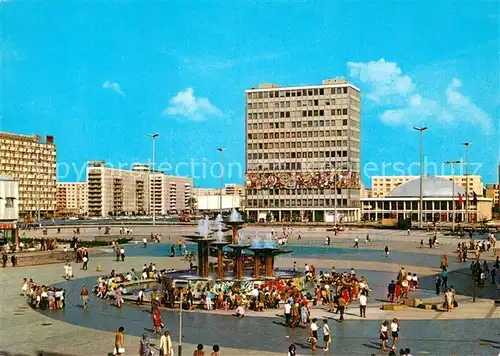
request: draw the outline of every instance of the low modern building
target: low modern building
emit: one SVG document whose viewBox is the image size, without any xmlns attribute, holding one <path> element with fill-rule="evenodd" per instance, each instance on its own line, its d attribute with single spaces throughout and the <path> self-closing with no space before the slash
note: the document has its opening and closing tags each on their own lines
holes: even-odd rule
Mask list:
<svg viewBox="0 0 500 356">
<path fill-rule="evenodd" d="M 19 218 L 19 183 L 13 177 L 5 176 L 0 176 L 0 239 L 7 243 L 18 244 L 17 222 Z"/>
<path fill-rule="evenodd" d="M 88 212 L 88 186 L 87 182 L 57 182 L 57 215 L 62 216 L 85 216 Z"/>
<path fill-rule="evenodd" d="M 215 211 L 220 210 L 221 206 L 221 196 L 219 188 L 194 188 L 194 195 L 197 205 L 197 210 L 204 212 Z M 222 191 L 222 210 L 243 209 L 244 207 L 244 196 L 245 194 L 244 187 L 236 184 L 226 184 Z"/>
<path fill-rule="evenodd" d="M 372 188 L 372 196 L 376 198 L 383 198 L 400 185 L 415 179 L 419 178 L 419 176 L 372 176 L 371 178 Z M 483 192 L 482 176 L 474 175 L 468 175 L 469 193 L 471 196 L 474 191 L 478 196 L 482 196 Z M 467 176 L 463 175 L 458 175 L 454 176 L 450 175 L 438 176 L 435 177 L 452 181 L 459 186 L 466 190 L 467 180 Z"/>
<path fill-rule="evenodd" d="M 365 221 L 378 221 L 385 218 L 408 219 L 415 221 L 419 221 L 420 201 L 420 179 L 418 178 L 409 181 L 398 186 L 390 192 L 384 197 L 362 198 L 362 216 Z M 466 221 L 465 217 L 466 213 L 465 202 L 459 203 L 459 194 L 465 201 L 465 190 L 457 184 L 445 179 L 438 177 L 428 176 L 423 178 L 423 221 L 432 223 L 435 219 L 442 222 L 452 222 L 455 213 L 455 221 L 460 222 Z M 492 199 L 478 196 L 474 199 L 471 195 L 469 202 L 469 222 L 475 222 L 491 219 L 492 213 Z"/>
</svg>

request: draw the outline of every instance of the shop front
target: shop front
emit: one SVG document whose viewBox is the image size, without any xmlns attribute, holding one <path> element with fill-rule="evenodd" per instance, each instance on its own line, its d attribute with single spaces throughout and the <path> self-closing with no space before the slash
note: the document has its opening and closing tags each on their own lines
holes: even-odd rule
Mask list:
<svg viewBox="0 0 500 356">
<path fill-rule="evenodd" d="M 5 246 L 6 245 L 10 247 L 12 249 L 19 246 L 19 236 L 18 229 L 15 223 L 10 223 L 0 222 L 0 243 Z"/>
</svg>

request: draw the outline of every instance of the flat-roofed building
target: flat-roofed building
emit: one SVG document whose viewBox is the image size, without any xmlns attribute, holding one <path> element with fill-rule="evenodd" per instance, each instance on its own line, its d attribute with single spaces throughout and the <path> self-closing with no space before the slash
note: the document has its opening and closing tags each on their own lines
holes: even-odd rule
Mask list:
<svg viewBox="0 0 500 356">
<path fill-rule="evenodd" d="M 61 216 L 85 216 L 88 212 L 88 186 L 87 182 L 57 182 L 57 214 Z"/>
<path fill-rule="evenodd" d="M 19 183 L 19 213 L 21 217 L 26 218 L 49 217 L 54 215 L 56 210 L 56 147 L 53 136 L 47 136 L 43 138 L 38 135 L 24 135 L 2 132 L 0 132 L 0 175 L 12 176 Z"/>
<path fill-rule="evenodd" d="M 116 169 L 107 167 L 104 161 L 89 162 L 87 170 L 88 196 L 88 211 L 90 216 L 127 215 L 151 215 L 154 208 L 157 216 L 168 215 L 174 213 L 183 213 L 187 209 L 187 203 L 192 194 L 193 182 L 191 178 L 166 175 L 162 172 L 150 172 L 148 164 L 135 164 L 132 170 Z"/>
<path fill-rule="evenodd" d="M 245 90 L 246 166 L 246 210 L 250 219 L 263 220 L 269 213 L 278 221 L 324 221 L 328 222 L 355 221 L 359 219 L 360 205 L 360 90 L 343 79 L 323 80 L 321 85 L 282 87 L 271 84 L 262 84 L 257 88 Z"/>
</svg>

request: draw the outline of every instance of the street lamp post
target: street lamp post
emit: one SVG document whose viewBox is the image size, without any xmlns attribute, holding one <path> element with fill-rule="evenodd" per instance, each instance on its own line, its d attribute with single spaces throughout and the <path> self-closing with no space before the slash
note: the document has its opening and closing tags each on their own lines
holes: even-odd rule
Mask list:
<svg viewBox="0 0 500 356">
<path fill-rule="evenodd" d="M 452 210 L 453 208 L 452 215 L 452 231 L 454 234 L 455 228 L 456 213 L 455 202 L 455 165 L 458 164 L 463 163 L 461 162 L 463 161 L 460 160 L 456 161 L 447 161 L 443 162 L 451 165 L 452 173 Z"/>
<path fill-rule="evenodd" d="M 183 290 L 188 287 L 188 282 L 184 280 L 176 280 L 178 281 L 174 281 L 174 286 L 175 288 L 180 289 L 180 295 L 179 293 L 180 298 L 179 325 L 179 333 L 178 352 L 178 356 L 182 356 L 182 328 L 183 300 Z"/>
<path fill-rule="evenodd" d="M 427 130 L 429 128 L 427 127 L 416 127 L 415 125 L 414 129 L 420 132 L 420 183 L 419 208 L 419 224 L 421 229 L 423 226 L 423 157 L 424 159 L 423 150 L 423 132 Z"/>
<path fill-rule="evenodd" d="M 466 142 L 462 144 L 465 146 L 466 150 L 465 156 L 466 166 L 466 197 L 465 201 L 466 219 L 465 217 L 466 223 L 469 223 L 469 175 L 469 168 L 468 153 L 469 147 L 471 144 L 470 142 Z"/>
<path fill-rule="evenodd" d="M 224 149 L 223 148 L 219 148 L 217 149 L 220 153 L 220 170 L 221 168 L 220 177 L 220 189 L 219 204 L 219 208 L 221 216 L 222 216 L 222 204 L 223 198 L 222 200 L 223 188 L 223 153 Z"/>
<path fill-rule="evenodd" d="M 158 133 L 154 133 L 152 134 L 148 134 L 148 136 L 152 138 L 152 168 L 151 181 L 153 186 L 152 189 L 152 203 L 153 207 L 152 216 L 152 225 L 155 226 L 156 224 L 156 186 L 155 172 L 156 166 L 156 139 L 159 135 Z"/>
</svg>

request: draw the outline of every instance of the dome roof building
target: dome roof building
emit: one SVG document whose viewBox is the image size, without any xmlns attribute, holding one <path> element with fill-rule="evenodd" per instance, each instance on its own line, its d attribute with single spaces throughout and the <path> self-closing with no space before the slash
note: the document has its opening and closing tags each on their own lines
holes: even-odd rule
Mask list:
<svg viewBox="0 0 500 356">
<path fill-rule="evenodd" d="M 432 176 L 423 177 L 423 198 L 428 198 L 453 197 L 453 187 L 454 185 L 454 194 L 456 198 L 459 194 L 464 195 L 465 193 L 464 189 L 456 184 L 446 179 Z M 388 198 L 414 198 L 420 196 L 420 178 L 417 178 L 400 185 L 387 195 Z"/>
<path fill-rule="evenodd" d="M 470 221 L 477 222 L 492 219 L 492 199 L 483 197 L 481 193 L 469 189 L 468 210 L 465 206 L 466 198 L 466 190 L 449 179 L 433 176 L 424 176 L 422 180 L 422 213 L 423 221 L 427 223 L 441 222 L 445 223 Z M 387 219 L 386 223 L 392 223 L 407 219 L 413 222 L 419 221 L 420 207 L 420 178 L 417 177 L 399 185 L 383 197 L 361 197 L 362 216 L 365 221 L 380 221 Z M 385 181 L 378 184 L 384 187 L 391 185 Z M 468 213 L 469 219 L 464 219 Z"/>
</svg>

